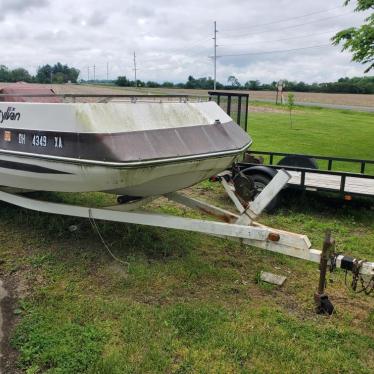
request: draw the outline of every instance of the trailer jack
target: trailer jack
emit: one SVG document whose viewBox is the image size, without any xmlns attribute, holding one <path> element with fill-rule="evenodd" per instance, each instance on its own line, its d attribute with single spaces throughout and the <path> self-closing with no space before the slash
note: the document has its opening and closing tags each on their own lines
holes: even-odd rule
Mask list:
<svg viewBox="0 0 374 374">
<path fill-rule="evenodd" d="M 335 241 L 331 237 L 331 231 L 327 230 L 323 244 L 321 255 L 320 266 L 319 265 L 320 275 L 319 280 L 318 289 L 314 296 L 316 307 L 316 314 L 325 314 L 332 315 L 334 311 L 334 307 L 325 291 L 326 287 L 326 275 L 328 270 L 329 262 L 332 258 L 334 252 L 335 246 Z"/>
</svg>

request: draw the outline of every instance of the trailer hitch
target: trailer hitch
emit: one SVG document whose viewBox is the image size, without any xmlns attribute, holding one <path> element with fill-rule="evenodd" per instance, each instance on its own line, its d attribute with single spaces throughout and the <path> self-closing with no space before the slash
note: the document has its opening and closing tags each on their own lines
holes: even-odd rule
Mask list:
<svg viewBox="0 0 374 374">
<path fill-rule="evenodd" d="M 367 295 L 371 295 L 374 291 L 374 275 L 365 275 L 361 274 L 361 270 L 363 265 L 366 261 L 357 259 L 349 256 L 344 256 L 341 266 L 342 269 L 345 269 L 345 285 L 350 288 L 356 293 L 364 293 Z M 348 275 L 348 271 L 351 271 L 352 275 L 352 280 L 349 286 L 347 281 Z"/>
<path fill-rule="evenodd" d="M 318 289 L 314 296 L 317 314 L 326 314 L 331 315 L 334 311 L 334 307 L 325 291 L 327 282 L 326 281 L 326 277 L 328 268 L 332 273 L 338 266 L 345 271 L 345 282 L 346 286 L 351 288 L 355 293 L 359 293 L 363 292 L 367 295 L 374 293 L 374 275 L 366 274 L 362 274 L 362 267 L 367 261 L 354 258 L 355 257 L 347 256 L 334 252 L 335 246 L 335 242 L 331 235 L 331 231 L 327 229 L 320 259 L 320 273 Z M 348 272 L 352 272 L 352 279 L 349 285 L 348 283 Z"/>
</svg>

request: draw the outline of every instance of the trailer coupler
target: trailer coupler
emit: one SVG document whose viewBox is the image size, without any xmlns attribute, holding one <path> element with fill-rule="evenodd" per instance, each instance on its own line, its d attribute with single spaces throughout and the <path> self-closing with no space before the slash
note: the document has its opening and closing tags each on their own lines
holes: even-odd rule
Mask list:
<svg viewBox="0 0 374 374">
<path fill-rule="evenodd" d="M 367 295 L 374 293 L 374 275 L 366 274 L 362 274 L 362 267 L 368 261 L 358 259 L 350 256 L 346 256 L 338 253 L 334 253 L 335 245 L 335 241 L 331 237 L 331 233 L 329 229 L 326 234 L 320 259 L 320 275 L 318 289 L 314 296 L 317 314 L 326 314 L 331 315 L 334 311 L 334 307 L 325 291 L 327 283 L 326 278 L 328 267 L 331 273 L 338 267 L 345 271 L 345 282 L 346 286 L 351 288 L 355 293 L 359 293 L 363 292 Z M 348 272 L 352 273 L 352 278 L 350 284 L 348 284 Z"/>
<path fill-rule="evenodd" d="M 351 288 L 355 293 L 364 293 L 367 295 L 374 294 L 374 275 L 368 275 L 362 274 L 362 268 L 367 261 L 354 258 L 350 256 L 345 256 L 337 255 L 336 261 L 338 261 L 338 257 L 342 257 L 340 260 L 340 266 L 345 272 L 345 282 L 346 286 Z M 348 284 L 348 272 L 351 272 L 352 278 L 350 284 Z"/>
</svg>

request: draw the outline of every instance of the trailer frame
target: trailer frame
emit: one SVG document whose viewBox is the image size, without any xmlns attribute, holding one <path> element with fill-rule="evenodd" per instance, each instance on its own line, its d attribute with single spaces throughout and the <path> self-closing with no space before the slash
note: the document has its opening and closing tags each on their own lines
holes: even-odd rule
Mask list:
<svg viewBox="0 0 374 374">
<path fill-rule="evenodd" d="M 263 212 L 267 205 L 282 189 L 288 183 L 290 176 L 288 172 L 281 169 L 273 179 L 251 204 L 247 205 L 243 204 L 235 193 L 235 189 L 223 175 L 220 180 L 228 195 L 234 204 L 238 213 L 234 213 L 199 200 L 191 198 L 178 192 L 174 192 L 164 195 L 167 199 L 183 205 L 219 219 L 222 222 L 203 219 L 195 219 L 139 210 L 142 206 L 159 197 L 154 196 L 123 204 L 99 208 L 64 204 L 38 200 L 8 192 L 0 191 L 0 201 L 31 210 L 47 213 L 85 218 L 127 223 L 191 231 L 240 241 L 244 244 L 252 246 L 317 263 L 321 262 L 322 254 L 320 250 L 312 248 L 311 243 L 307 236 L 273 228 L 258 223 L 254 220 Z M 351 271 L 358 260 L 337 253 L 330 261 L 335 267 Z M 359 276 L 374 277 L 374 262 L 360 261 Z"/>
<path fill-rule="evenodd" d="M 366 173 L 367 169 L 367 165 L 374 165 L 374 160 L 312 155 L 280 152 L 250 150 L 245 154 L 254 160 L 258 156 L 268 156 L 269 163 L 244 161 L 238 162 L 235 166 L 241 171 L 248 172 L 257 167 L 261 166 L 265 172 L 267 168 L 270 177 L 271 175 L 271 170 L 278 170 L 283 169 L 288 171 L 295 176 L 297 175 L 298 179 L 294 178 L 286 187 L 290 188 L 315 192 L 328 192 L 338 194 L 346 200 L 351 200 L 353 196 L 370 197 L 374 197 L 374 175 Z M 275 164 L 275 156 L 283 157 L 294 156 L 306 159 L 322 160 L 327 162 L 327 167 L 324 169 L 315 169 L 298 166 L 284 165 Z M 337 162 L 344 162 L 359 165 L 359 173 L 333 170 L 333 165 Z M 323 182 L 327 177 L 334 178 L 334 186 L 330 185 L 323 185 Z M 314 184 L 307 180 L 311 178 L 320 179 L 321 183 Z M 358 188 L 352 189 L 349 185 L 349 181 L 354 181 Z"/>
</svg>

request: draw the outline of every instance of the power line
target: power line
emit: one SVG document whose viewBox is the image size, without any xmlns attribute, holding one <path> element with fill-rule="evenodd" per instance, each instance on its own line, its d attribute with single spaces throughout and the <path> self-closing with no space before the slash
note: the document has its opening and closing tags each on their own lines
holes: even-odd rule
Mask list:
<svg viewBox="0 0 374 374">
<path fill-rule="evenodd" d="M 301 35 L 293 37 L 271 40 L 259 40 L 256 42 L 263 43 L 283 41 L 286 41 L 296 39 L 301 39 L 307 37 L 323 35 L 328 34 L 334 33 L 331 31 L 327 31 L 322 33 Z M 229 47 L 239 45 L 247 45 L 252 41 L 248 41 L 244 43 L 230 43 Z M 221 47 L 225 47 L 225 45 L 220 45 Z M 336 33 L 336 32 L 337 31 L 333 32 Z"/>
<path fill-rule="evenodd" d="M 167 52 L 169 54 L 181 51 L 185 52 L 191 50 L 193 46 L 199 45 L 202 41 L 206 41 L 211 38 L 207 37 L 204 37 L 206 38 L 201 39 L 190 45 L 188 49 L 186 51 L 185 47 L 177 48 L 178 49 L 173 49 Z M 165 56 L 158 56 L 160 57 L 149 58 L 141 61 L 144 62 L 152 61 L 152 62 L 165 58 Z"/>
<path fill-rule="evenodd" d="M 330 46 L 330 44 L 319 45 L 297 48 L 259 52 L 255 52 L 237 53 L 217 55 L 217 33 L 216 22 L 214 22 L 214 38 L 213 36 L 214 44 L 214 82 L 216 82 L 216 68 L 217 58 L 222 57 L 229 57 L 270 54 L 275 53 L 282 53 L 308 49 Z M 287 26 L 273 30 L 266 30 L 253 33 L 249 33 L 238 35 L 227 36 L 226 38 L 245 36 L 277 31 L 294 28 L 323 21 L 326 20 L 351 14 L 352 12 L 331 16 L 294 25 Z M 228 32 L 232 31 L 246 29 L 246 30 L 261 26 L 265 26 L 282 23 L 293 20 L 299 19 L 318 14 L 332 11 L 342 7 L 337 7 L 322 11 L 314 12 L 286 19 L 279 21 L 275 21 L 261 24 L 253 25 L 251 27 L 223 30 Z M 312 36 L 327 34 L 329 32 L 323 32 L 325 33 L 300 35 L 295 37 L 284 38 L 276 40 L 262 41 L 262 43 L 280 41 L 285 41 L 295 39 L 299 39 Z M 135 78 L 135 84 L 137 84 L 137 70 L 139 70 L 136 63 L 136 55 L 134 51 L 133 61 L 134 65 L 133 69 Z M 170 58 L 170 56 L 158 56 L 160 57 L 149 58 L 141 61 L 143 62 L 154 61 Z M 140 70 L 166 70 L 174 68 L 170 66 L 163 68 L 143 68 Z M 189 51 L 182 48 L 178 48 L 167 52 L 169 54 L 180 50 L 184 55 Z M 206 36 L 205 38 L 201 39 L 190 45 L 190 48 L 199 44 L 208 39 Z M 230 46 L 237 45 L 243 45 L 248 43 L 238 43 L 234 44 L 230 43 Z M 108 79 L 108 72 L 109 68 L 107 62 L 107 81 Z M 94 78 L 95 76 L 95 65 L 94 67 Z M 89 76 L 89 70 L 88 72 L 88 78 Z"/>
<path fill-rule="evenodd" d="M 277 50 L 258 52 L 251 52 L 235 54 L 227 54 L 217 55 L 217 58 L 224 57 L 233 57 L 251 55 L 259 55 L 266 54 L 279 53 L 290 52 L 294 51 L 307 49 L 320 48 L 324 47 L 331 46 L 331 44 L 324 44 L 322 45 L 318 45 L 291 49 Z M 159 71 L 170 70 L 176 67 L 172 65 L 172 66 L 168 65 L 170 66 L 160 67 L 144 67 L 140 69 L 138 67 L 135 69 L 145 71 L 143 70 L 150 71 Z M 195 62 L 191 62 L 190 64 L 195 64 Z M 213 56 L 209 57 L 212 58 Z"/>
<path fill-rule="evenodd" d="M 339 15 L 327 17 L 300 24 L 287 26 L 287 27 L 280 28 L 277 30 L 269 30 L 263 31 L 253 34 L 245 34 L 240 36 L 253 35 L 282 30 L 299 27 L 304 25 L 316 23 L 324 20 L 333 18 L 347 15 L 353 13 L 351 12 Z M 308 34 L 306 35 L 280 39 L 276 40 L 272 40 L 262 41 L 260 42 L 268 42 L 283 41 L 295 39 L 312 36 L 320 35 L 330 33 L 325 31 L 325 33 L 315 34 Z M 169 58 L 170 60 L 170 56 L 161 56 L 159 57 L 142 60 L 142 62 L 147 62 L 151 61 L 153 62 Z M 192 45 L 197 45 L 203 41 L 208 40 L 205 37 Z M 184 54 L 190 50 L 185 50 L 177 49 Z M 243 43 L 231 44 L 229 45 L 243 45 L 248 43 Z M 193 56 L 204 52 L 200 52 L 190 55 Z M 159 70 L 155 69 L 145 68 L 145 70 Z M 319 12 L 315 12 L 312 14 L 321 13 Z M 209 57 L 214 59 L 214 56 Z M 333 8 L 329 10 L 337 9 Z M 169 51 L 170 54 L 173 51 Z M 216 56 L 217 58 L 221 56 Z M 176 51 L 178 50 L 173 50 Z"/>
<path fill-rule="evenodd" d="M 331 46 L 331 44 L 321 44 L 323 45 L 319 45 L 304 47 L 290 49 L 278 50 L 269 51 L 257 52 L 251 52 L 235 54 L 225 54 L 217 56 L 218 57 L 234 57 L 252 55 L 256 55 L 269 54 L 278 53 L 289 52 L 293 51 L 309 49 L 318 48 L 329 46 Z"/>
<path fill-rule="evenodd" d="M 288 20 L 297 19 L 305 17 L 316 14 L 328 12 L 342 7 L 337 7 L 326 10 L 310 13 L 296 17 L 291 18 L 286 20 L 266 23 L 252 26 L 255 27 L 273 24 L 284 22 Z M 350 13 L 346 13 L 344 14 L 335 16 L 327 17 L 309 22 L 301 24 L 293 25 L 289 26 L 276 30 L 268 30 L 256 33 L 254 34 L 258 34 L 275 31 L 291 28 L 298 27 L 303 25 L 322 21 L 323 20 L 345 15 Z M 171 50 L 167 52 L 169 54 L 180 51 L 184 54 L 189 51 L 193 47 L 208 39 L 206 36 L 205 38 L 197 40 L 196 42 L 189 46 L 189 49 L 180 48 Z M 159 56 L 157 57 L 149 58 L 141 61 L 142 63 L 147 62 L 153 62 L 165 59 L 171 56 Z M 275 41 L 290 40 L 291 38 L 288 39 L 273 40 L 271 41 Z M 247 43 L 239 43 L 235 45 L 246 44 Z M 249 34 L 237 35 L 240 36 L 245 36 Z M 146 71 L 150 69 L 145 68 Z M 219 31 L 215 28 L 216 32 Z M 217 44 L 215 39 L 215 45 Z M 234 45 L 236 44 L 232 44 L 230 45 Z M 218 45 L 214 48 L 218 47 Z M 212 58 L 216 61 L 216 59 Z M 215 36 L 216 39 L 216 33 Z"/>
<path fill-rule="evenodd" d="M 146 67 L 138 68 L 136 69 L 142 71 L 147 70 L 163 70 L 170 69 L 170 67 L 164 68 Z M 201 55 L 202 57 L 206 56 L 207 51 L 205 50 L 201 50 L 203 51 L 199 51 L 196 53 L 191 54 L 185 57 L 192 57 L 197 55 Z M 163 56 L 162 59 L 167 59 L 169 60 L 168 62 L 170 63 L 170 56 Z M 152 61 L 153 62 L 155 60 L 150 59 L 148 60 L 142 60 L 142 62 Z M 194 60 L 193 62 L 189 62 L 191 63 L 195 63 Z"/>
<path fill-rule="evenodd" d="M 340 6 L 320 11 L 309 13 L 302 15 L 285 19 L 266 23 L 253 25 L 248 27 L 237 28 L 231 29 L 223 29 L 224 32 L 228 32 L 237 30 L 250 29 L 258 27 L 281 23 L 286 22 L 292 20 L 303 18 L 313 15 L 318 14 L 329 12 L 333 10 L 339 9 L 343 8 Z"/>
<path fill-rule="evenodd" d="M 232 35 L 228 38 L 235 37 L 239 37 L 251 35 L 255 35 L 272 32 L 284 30 L 292 28 L 295 28 L 306 25 L 320 22 L 325 20 L 339 17 L 348 15 L 353 13 L 354 12 L 350 12 L 339 15 L 331 16 L 312 21 L 306 22 L 300 24 L 292 25 L 276 29 L 277 30 L 265 30 L 253 33 L 248 33 L 236 35 Z"/>
<path fill-rule="evenodd" d="M 331 31 L 327 32 L 325 32 L 317 34 L 308 34 L 294 37 L 272 40 L 258 41 L 262 43 L 281 41 L 285 41 L 289 40 L 302 38 L 312 36 L 324 35 L 325 34 L 334 33 Z M 171 56 L 169 55 L 164 55 L 166 56 L 161 56 L 153 58 L 142 59 L 141 61 L 142 63 L 147 62 L 153 62 L 161 60 L 170 60 Z M 187 55 L 190 57 L 198 55 L 203 55 L 206 53 L 205 50 L 200 50 L 196 53 L 191 54 Z M 158 68 L 156 68 L 142 67 L 141 69 L 137 68 L 137 70 L 158 70 Z M 247 42 L 245 43 L 230 43 L 230 46 L 239 45 L 246 45 L 249 43 Z M 188 53 L 190 49 L 186 50 L 180 50 L 184 56 L 187 51 Z M 218 46 L 222 47 L 225 46 L 221 44 Z M 214 55 L 209 58 L 214 59 Z M 209 38 L 205 38 L 202 40 L 206 40 Z M 199 43 L 195 43 L 196 45 Z M 219 57 L 218 55 L 217 58 Z"/>
<path fill-rule="evenodd" d="M 163 67 L 145 67 L 139 70 L 156 71 L 170 70 L 176 68 L 176 67 L 181 68 L 183 67 L 181 65 L 175 66 L 176 65 L 172 65 L 168 64 L 170 65 Z M 193 64 L 196 65 L 196 61 L 192 61 L 187 63 L 189 65 Z"/>
</svg>

